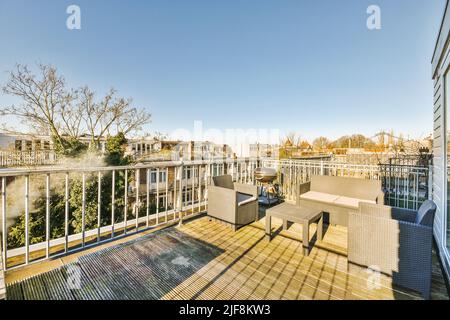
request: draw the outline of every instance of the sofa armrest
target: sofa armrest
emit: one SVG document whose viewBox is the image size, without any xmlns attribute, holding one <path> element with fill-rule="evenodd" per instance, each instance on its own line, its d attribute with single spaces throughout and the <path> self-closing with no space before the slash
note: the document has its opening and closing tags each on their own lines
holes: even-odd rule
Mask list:
<svg viewBox="0 0 450 320">
<path fill-rule="evenodd" d="M 299 186 L 299 195 L 301 195 L 310 191 L 311 186 L 311 182 L 307 182 L 305 183 L 301 183 Z"/>
<path fill-rule="evenodd" d="M 239 183 L 234 183 L 234 187 L 235 191 L 245 194 L 251 195 L 255 197 L 258 197 L 258 187 L 254 185 Z"/>
<path fill-rule="evenodd" d="M 214 186 L 208 186 L 208 209 L 207 214 L 211 216 L 231 223 L 235 223 L 236 219 L 237 207 L 237 194 L 235 190 Z"/>
<path fill-rule="evenodd" d="M 310 191 L 311 186 L 311 182 L 307 182 L 299 184 L 297 196 L 296 203 L 298 206 L 300 203 L 300 197 L 301 195 L 306 193 Z"/>
</svg>

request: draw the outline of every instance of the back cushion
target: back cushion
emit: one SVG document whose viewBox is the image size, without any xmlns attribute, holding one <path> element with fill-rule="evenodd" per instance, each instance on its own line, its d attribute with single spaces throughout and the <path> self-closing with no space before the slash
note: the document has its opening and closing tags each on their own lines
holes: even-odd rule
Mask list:
<svg viewBox="0 0 450 320">
<path fill-rule="evenodd" d="M 213 181 L 215 187 L 216 186 L 229 189 L 234 189 L 234 186 L 231 175 L 223 175 L 221 176 L 217 176 L 213 177 Z"/>
<path fill-rule="evenodd" d="M 415 223 L 426 226 L 433 227 L 434 217 L 436 209 L 436 205 L 433 201 L 429 200 L 426 200 L 420 207 L 417 214 Z"/>
<path fill-rule="evenodd" d="M 376 200 L 382 188 L 381 181 L 356 178 L 325 176 L 311 176 L 311 190 L 348 197 L 369 200 Z"/>
</svg>

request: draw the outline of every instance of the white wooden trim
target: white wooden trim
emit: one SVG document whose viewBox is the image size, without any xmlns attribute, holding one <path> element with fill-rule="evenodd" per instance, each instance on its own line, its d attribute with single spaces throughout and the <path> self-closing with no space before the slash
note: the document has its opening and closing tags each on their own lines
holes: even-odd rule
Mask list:
<svg viewBox="0 0 450 320">
<path fill-rule="evenodd" d="M 2 257 L 0 254 L 0 300 L 5 299 L 6 295 L 5 281 L 4 280 L 5 278 L 3 268 Z"/>
</svg>

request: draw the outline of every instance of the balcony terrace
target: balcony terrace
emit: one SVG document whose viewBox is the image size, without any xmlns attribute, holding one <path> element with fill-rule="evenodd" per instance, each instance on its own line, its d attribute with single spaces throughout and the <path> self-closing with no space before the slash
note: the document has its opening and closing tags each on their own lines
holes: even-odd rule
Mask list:
<svg viewBox="0 0 450 320">
<path fill-rule="evenodd" d="M 347 270 L 346 248 L 346 229 L 329 226 L 323 240 L 315 244 L 309 256 L 302 255 L 301 230 L 297 224 L 277 235 L 270 243 L 264 239 L 264 220 L 242 228 L 235 233 L 228 226 L 210 221 L 204 214 L 187 221 L 180 226 L 172 226 L 153 232 L 145 232 L 124 238 L 118 243 L 112 243 L 60 258 L 13 271 L 7 275 L 7 293 L 9 299 L 294 299 L 420 299 L 419 294 L 390 285 L 388 278 L 383 276 L 379 286 L 371 286 L 370 274 L 364 269 Z M 449 299 L 438 261 L 434 257 L 432 289 L 432 299 Z M 82 271 L 80 290 L 70 290 L 67 286 L 68 273 L 74 265 Z M 313 225 L 310 233 L 315 241 L 315 226 Z M 274 227 L 279 230 L 282 224 L 279 220 Z"/>
<path fill-rule="evenodd" d="M 136 176 L 134 191 L 124 195 L 130 208 L 138 208 L 142 205 L 142 210 L 130 210 L 122 221 L 113 220 L 112 224 L 102 223 L 103 215 L 98 214 L 99 223 L 93 228 L 85 228 L 82 233 L 68 233 L 62 238 L 51 238 L 47 229 L 45 242 L 31 244 L 27 238 L 26 246 L 3 251 L 7 299 L 334 299 L 421 299 L 420 294 L 392 285 L 389 276 L 379 275 L 379 282 L 367 268 L 347 267 L 347 227 L 326 225 L 323 240 L 316 240 L 316 225 L 312 224 L 310 229 L 311 251 L 307 257 L 302 254 L 302 227 L 293 223 L 288 230 L 282 230 L 280 221 L 273 219 L 272 226 L 276 234 L 272 241 L 265 240 L 265 208 L 260 208 L 260 220 L 234 232 L 226 225 L 209 219 L 207 215 L 207 193 L 209 177 L 227 172 L 237 181 L 255 183 L 251 174 L 253 168 L 260 165 L 277 167 L 285 201 L 294 201 L 298 183 L 307 180 L 312 174 L 356 176 L 362 178 L 381 179 L 388 190 L 386 202 L 396 205 L 416 209 L 427 193 L 427 168 L 393 167 L 389 171 L 373 166 L 356 166 L 318 162 L 286 162 L 248 159 L 211 163 L 198 162 L 169 164 L 154 164 L 142 167 L 74 169 L 84 173 L 99 173 L 106 179 L 106 172 L 132 172 Z M 437 256 L 433 253 L 431 299 L 448 299 L 447 289 Z M 148 178 L 152 170 L 166 173 L 169 182 L 149 188 L 153 182 L 143 183 L 139 176 L 142 169 Z M 157 213 L 146 211 L 151 197 L 158 197 L 165 192 L 167 206 L 156 206 Z M 48 171 L 30 172 L 10 172 L 9 176 L 49 175 Z M 47 201 L 48 222 L 52 217 L 52 205 Z M 4 185 L 2 197 L 5 204 L 7 195 Z M 3 247 L 8 248 L 7 238 L 3 235 Z M 4 205 L 2 213 L 5 217 L 9 208 Z M 25 232 L 28 239 L 30 230 Z M 59 174 L 52 170 L 51 175 Z"/>
</svg>

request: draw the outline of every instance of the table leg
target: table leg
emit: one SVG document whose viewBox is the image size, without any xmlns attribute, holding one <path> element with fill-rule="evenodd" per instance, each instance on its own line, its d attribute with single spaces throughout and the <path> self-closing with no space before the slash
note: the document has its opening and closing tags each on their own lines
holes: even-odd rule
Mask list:
<svg viewBox="0 0 450 320">
<path fill-rule="evenodd" d="M 318 222 L 317 229 L 317 239 L 321 241 L 323 240 L 323 215 L 322 215 L 319 220 Z"/>
<path fill-rule="evenodd" d="M 266 227 L 266 232 L 265 230 L 266 236 L 265 234 L 266 240 L 270 241 L 271 239 L 271 217 L 270 215 L 266 215 L 265 219 Z"/>
<path fill-rule="evenodd" d="M 285 219 L 283 219 L 283 230 L 287 230 L 288 229 L 288 225 L 287 227 L 288 224 L 288 221 Z"/>
<path fill-rule="evenodd" d="M 307 256 L 309 255 L 309 223 L 303 223 L 303 238 L 302 243 L 304 255 Z"/>
</svg>

